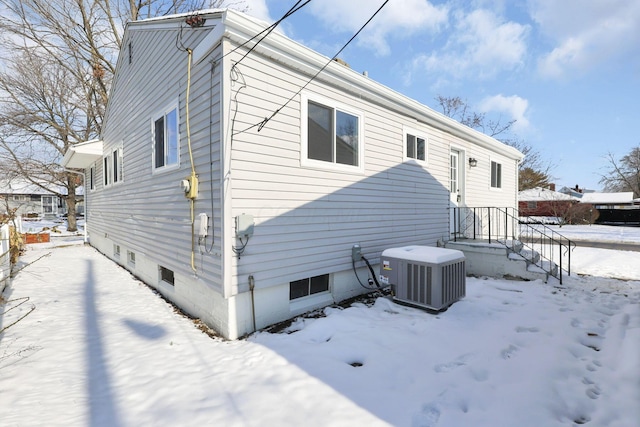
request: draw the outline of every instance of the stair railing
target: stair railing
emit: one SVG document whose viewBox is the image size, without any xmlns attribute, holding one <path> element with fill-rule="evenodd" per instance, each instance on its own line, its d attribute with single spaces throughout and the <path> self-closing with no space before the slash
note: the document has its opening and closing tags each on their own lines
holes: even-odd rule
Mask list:
<svg viewBox="0 0 640 427">
<path fill-rule="evenodd" d="M 569 239 L 546 225 L 521 222 L 518 216 L 517 209 L 500 207 L 452 207 L 451 218 L 451 235 L 454 241 L 463 240 L 480 240 L 499 244 L 511 250 L 523 258 L 529 263 L 535 265 L 547 273 L 557 278 L 562 285 L 562 270 L 570 276 L 571 272 L 571 254 L 576 245 Z M 515 247 L 521 245 L 527 251 L 516 251 Z"/>
</svg>

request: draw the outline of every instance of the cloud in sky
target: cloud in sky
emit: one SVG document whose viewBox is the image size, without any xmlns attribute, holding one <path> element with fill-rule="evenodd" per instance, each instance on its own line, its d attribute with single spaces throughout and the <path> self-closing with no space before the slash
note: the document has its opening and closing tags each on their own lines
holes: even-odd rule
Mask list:
<svg viewBox="0 0 640 427">
<path fill-rule="evenodd" d="M 396 0 L 387 4 L 382 10 L 357 38 L 360 46 L 374 50 L 379 55 L 387 55 L 391 52 L 388 42 L 389 37 L 401 38 L 406 37 L 421 31 L 427 31 L 436 32 L 447 23 L 449 10 L 448 6 L 442 5 L 436 6 L 425 0 Z M 312 14 L 329 28 L 339 32 L 355 33 L 379 7 L 382 3 L 369 0 L 325 0 L 321 2 L 311 2 L 308 7 Z"/>
<path fill-rule="evenodd" d="M 628 60 L 628 57 L 637 57 L 640 53 L 640 2 L 624 0 L 599 0 L 586 2 L 579 0 L 533 0 L 529 6 L 532 19 L 538 24 L 541 33 L 552 41 L 556 45 L 550 51 L 542 55 L 538 63 L 538 70 L 544 77 L 559 78 L 596 67 L 603 63 L 618 59 Z"/>
<path fill-rule="evenodd" d="M 266 4 L 266 0 L 244 0 L 244 4 L 246 5 L 248 14 L 254 17 L 262 20 L 268 22 L 274 22 L 270 15 L 268 8 Z"/>
<path fill-rule="evenodd" d="M 513 126 L 513 129 L 516 133 L 528 130 L 531 125 L 527 116 L 529 104 L 527 100 L 516 95 L 506 96 L 499 94 L 500 95 L 491 96 L 483 99 L 478 106 L 479 110 L 484 113 L 495 112 L 508 115 L 510 120 L 516 120 Z"/>
<path fill-rule="evenodd" d="M 512 70 L 523 65 L 527 49 L 527 39 L 529 32 L 529 26 L 506 20 L 491 11 L 484 9 L 479 9 L 466 13 L 460 10 L 455 13 L 456 24 L 449 39 L 443 48 L 428 54 L 420 54 L 413 59 L 413 67 L 414 71 L 425 69 L 432 72 L 441 72 L 457 78 L 462 78 L 471 75 L 481 78 L 492 77 L 504 70 Z"/>
</svg>

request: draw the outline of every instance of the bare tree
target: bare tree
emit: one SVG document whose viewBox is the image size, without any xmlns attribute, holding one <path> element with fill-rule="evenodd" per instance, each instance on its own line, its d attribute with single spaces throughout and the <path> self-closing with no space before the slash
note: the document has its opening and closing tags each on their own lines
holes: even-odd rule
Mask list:
<svg viewBox="0 0 640 427">
<path fill-rule="evenodd" d="M 630 152 L 618 160 L 610 151 L 607 156 L 609 166 L 606 174 L 601 177 L 600 183 L 604 186 L 605 190 L 617 192 L 622 191 L 633 191 L 635 199 L 640 197 L 640 145 L 632 148 Z"/>
<path fill-rule="evenodd" d="M 0 0 L 3 17 L 0 23 L 1 60 L 4 65 L 0 70 L 0 162 L 10 164 L 12 169 L 34 184 L 51 189 L 60 185 L 66 190 L 57 194 L 66 200 L 68 211 L 68 230 L 76 231 L 75 203 L 78 175 L 63 170 L 58 163 L 71 145 L 99 137 L 126 21 L 196 10 L 205 7 L 222 7 L 225 0 L 114 0 Z M 243 2 L 231 1 L 231 5 L 237 7 Z"/>
<path fill-rule="evenodd" d="M 492 137 L 497 137 L 500 135 L 508 133 L 511 129 L 516 120 L 511 120 L 505 123 L 501 119 L 495 120 L 488 119 L 484 113 L 479 113 L 470 110 L 467 100 L 463 100 L 459 97 L 445 97 L 438 95 L 436 99 L 443 113 L 447 116 L 455 119 L 461 123 L 467 126 L 480 131 Z"/>
<path fill-rule="evenodd" d="M 488 118 L 485 114 L 472 111 L 467 102 L 459 97 L 446 97 L 438 95 L 435 99 L 445 115 L 452 118 L 469 127 L 482 132 L 500 141 L 521 151 L 525 156 L 519 167 L 519 191 L 537 187 L 537 186 L 546 187 L 552 179 L 550 173 L 554 166 L 550 161 L 545 161 L 540 153 L 530 145 L 514 136 L 511 131 L 517 120 L 511 120 L 504 122 L 499 118 L 495 120 Z"/>
</svg>

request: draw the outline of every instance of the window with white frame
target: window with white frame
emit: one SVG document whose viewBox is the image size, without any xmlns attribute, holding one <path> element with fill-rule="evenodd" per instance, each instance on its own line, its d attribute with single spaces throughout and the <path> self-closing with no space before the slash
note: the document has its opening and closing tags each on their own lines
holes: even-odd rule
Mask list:
<svg viewBox="0 0 640 427">
<path fill-rule="evenodd" d="M 95 176 L 96 176 L 95 172 L 96 168 L 94 163 L 90 168 L 89 177 L 89 186 L 90 190 L 95 190 Z"/>
<path fill-rule="evenodd" d="M 323 274 L 325 275 L 316 276 L 290 282 L 290 300 L 292 300 L 319 293 L 329 291 L 329 274 Z"/>
<path fill-rule="evenodd" d="M 405 157 L 409 159 L 414 159 L 420 161 L 427 161 L 427 141 L 426 137 L 419 135 L 419 133 L 412 130 L 405 130 Z"/>
<path fill-rule="evenodd" d="M 177 166 L 179 162 L 178 110 L 176 106 L 166 110 L 152 119 L 153 147 L 153 166 L 155 170 Z"/>
<path fill-rule="evenodd" d="M 113 183 L 115 184 L 119 183 L 123 181 L 123 147 L 121 146 L 113 150 L 112 154 L 113 176 Z"/>
<path fill-rule="evenodd" d="M 108 155 L 103 157 L 103 183 L 105 187 L 110 186 L 112 183 L 112 164 L 110 159 L 111 157 L 112 156 Z"/>
<path fill-rule="evenodd" d="M 127 261 L 128 265 L 133 266 L 135 266 L 136 260 L 136 254 L 133 252 L 128 250 L 127 253 Z"/>
<path fill-rule="evenodd" d="M 328 164 L 360 168 L 362 164 L 363 147 L 361 126 L 362 120 L 360 114 L 332 104 L 330 100 L 318 101 L 303 98 L 303 119 L 306 123 L 306 130 L 303 153 L 303 161 L 317 165 Z"/>
<path fill-rule="evenodd" d="M 501 182 L 502 174 L 502 166 L 501 164 L 494 161 L 491 161 L 491 187 L 494 188 L 502 188 Z"/>
<path fill-rule="evenodd" d="M 103 158 L 103 171 L 104 177 L 103 182 L 105 187 L 120 183 L 123 179 L 123 148 L 121 146 L 116 148 Z"/>
<path fill-rule="evenodd" d="M 171 285 L 175 285 L 175 279 L 174 272 L 171 270 L 163 266 L 159 266 L 159 272 L 160 280 L 165 282 Z"/>
</svg>

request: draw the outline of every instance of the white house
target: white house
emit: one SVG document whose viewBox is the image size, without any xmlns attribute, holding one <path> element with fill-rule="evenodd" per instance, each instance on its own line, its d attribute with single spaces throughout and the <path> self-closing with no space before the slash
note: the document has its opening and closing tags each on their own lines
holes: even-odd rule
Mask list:
<svg viewBox="0 0 640 427">
<path fill-rule="evenodd" d="M 432 246 L 449 239 L 450 205 L 517 207 L 517 169 L 523 155 L 517 150 L 469 128 L 378 83 L 338 62 L 329 63 L 326 57 L 274 31 L 257 45 L 255 37 L 267 24 L 231 10 L 207 10 L 194 15 L 177 15 L 128 23 L 100 140 L 88 142 L 66 154 L 63 165 L 86 173 L 88 229 L 91 244 L 185 310 L 232 339 L 309 310 L 364 293 L 352 270 L 352 246 L 360 244 L 364 255 L 375 264 L 384 249 L 414 244 Z M 367 270 L 357 263 L 358 272 L 364 280 Z"/>
<path fill-rule="evenodd" d="M 54 216 L 65 214 L 67 210 L 66 204 L 63 198 L 59 196 L 60 194 L 67 195 L 67 190 L 65 187 L 45 182 L 37 185 L 23 178 L 0 179 L 0 214 L 5 212 L 9 209 L 11 210 L 16 209 L 16 215 L 23 216 L 31 215 L 40 217 L 45 216 L 56 217 Z M 77 207 L 77 212 L 83 213 L 82 191 L 81 187 L 75 192 L 79 200 Z"/>
</svg>

